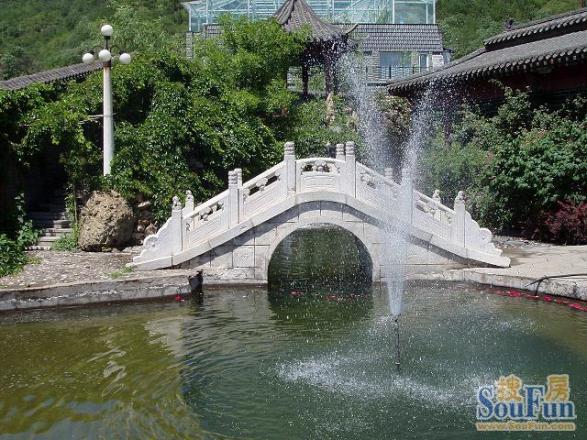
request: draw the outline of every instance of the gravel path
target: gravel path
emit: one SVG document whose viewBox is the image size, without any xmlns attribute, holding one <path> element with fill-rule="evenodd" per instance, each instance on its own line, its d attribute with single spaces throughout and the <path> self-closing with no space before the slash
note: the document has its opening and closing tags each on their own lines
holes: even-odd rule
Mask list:
<svg viewBox="0 0 587 440">
<path fill-rule="evenodd" d="M 108 253 L 43 251 L 29 251 L 28 254 L 32 262 L 26 265 L 23 270 L 17 274 L 0 278 L 0 288 L 6 288 L 43 287 L 57 284 L 118 279 L 129 279 L 146 278 L 154 276 L 182 274 L 187 274 L 191 271 L 178 269 L 172 270 L 133 271 L 125 267 L 126 263 L 131 262 L 133 254 L 128 252 Z"/>
</svg>

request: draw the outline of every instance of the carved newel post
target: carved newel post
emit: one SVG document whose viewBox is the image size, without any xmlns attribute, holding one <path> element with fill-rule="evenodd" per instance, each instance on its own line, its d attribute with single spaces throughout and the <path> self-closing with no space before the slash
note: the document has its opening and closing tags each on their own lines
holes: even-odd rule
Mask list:
<svg viewBox="0 0 587 440">
<path fill-rule="evenodd" d="M 172 255 L 178 254 L 182 251 L 183 245 L 183 208 L 179 197 L 175 196 L 173 198 L 170 231 L 171 229 L 171 242 Z"/>
<path fill-rule="evenodd" d="M 239 198 L 238 176 L 237 171 L 233 170 L 228 172 L 228 189 L 229 193 L 228 200 L 228 207 L 229 227 L 235 227 L 239 222 L 239 203 L 238 196 Z"/>
<path fill-rule="evenodd" d="M 186 195 L 185 204 L 183 208 L 183 213 L 184 217 L 188 214 L 192 212 L 194 209 L 194 198 L 192 193 L 190 190 L 186 190 Z"/>
<path fill-rule="evenodd" d="M 413 183 L 411 170 L 407 167 L 402 168 L 401 193 L 401 207 L 400 212 L 401 220 L 408 224 L 412 224 L 413 216 L 414 199 L 413 194 Z"/>
<path fill-rule="evenodd" d="M 183 232 L 183 237 L 186 238 L 187 234 L 190 230 L 192 225 L 192 217 L 188 217 L 190 213 L 192 213 L 194 209 L 194 198 L 192 193 L 190 190 L 186 190 L 185 204 L 182 210 Z"/>
<path fill-rule="evenodd" d="M 451 225 L 451 237 L 452 241 L 461 245 L 465 246 L 465 217 L 466 213 L 465 204 L 465 195 L 463 191 L 459 191 L 455 199 L 454 204 L 454 209 L 455 213 L 453 221 Z"/>
<path fill-rule="evenodd" d="M 295 146 L 293 142 L 286 142 L 284 146 L 285 177 L 287 184 L 287 189 L 288 195 L 296 192 L 296 167 L 295 150 Z"/>
<path fill-rule="evenodd" d="M 346 193 L 354 197 L 356 196 L 356 168 L 355 147 L 355 143 L 351 141 L 347 141 L 345 147 L 345 162 L 346 160 L 345 169 L 344 184 L 343 186 Z"/>
<path fill-rule="evenodd" d="M 345 159 L 345 147 L 343 143 L 338 143 L 340 144 L 336 144 L 336 159 L 344 161 Z"/>
<path fill-rule="evenodd" d="M 442 212 L 439 208 L 440 205 L 442 205 L 440 194 L 440 192 L 437 188 L 433 193 L 432 198 L 435 203 L 434 207 L 433 208 L 433 217 L 437 220 L 442 221 Z"/>
</svg>

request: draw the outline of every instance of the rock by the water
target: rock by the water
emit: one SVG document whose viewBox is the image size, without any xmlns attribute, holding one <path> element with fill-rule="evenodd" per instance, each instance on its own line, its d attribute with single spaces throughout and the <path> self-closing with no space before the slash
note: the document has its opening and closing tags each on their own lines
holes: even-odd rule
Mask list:
<svg viewBox="0 0 587 440">
<path fill-rule="evenodd" d="M 133 212 L 130 206 L 122 196 L 112 190 L 111 192 L 94 192 L 81 212 L 79 224 L 79 235 L 78 244 L 81 249 L 85 251 L 104 251 L 113 248 L 119 248 L 123 247 L 130 241 L 134 225 L 134 219 Z"/>
</svg>

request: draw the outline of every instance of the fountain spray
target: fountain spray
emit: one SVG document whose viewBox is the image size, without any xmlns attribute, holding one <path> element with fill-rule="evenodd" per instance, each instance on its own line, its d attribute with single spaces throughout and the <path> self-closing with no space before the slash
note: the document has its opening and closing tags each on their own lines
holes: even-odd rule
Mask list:
<svg viewBox="0 0 587 440">
<path fill-rule="evenodd" d="M 368 87 L 364 75 L 365 70 L 360 58 L 352 53 L 341 57 L 339 64 L 348 90 L 347 95 L 354 102 L 359 119 L 357 128 L 366 146 L 365 159 L 372 164 L 384 164 L 390 160 L 402 163 L 400 191 L 392 205 L 385 207 L 390 216 L 383 228 L 383 275 L 388 293 L 391 316 L 395 324 L 396 354 L 396 366 L 399 373 L 401 362 L 400 331 L 399 319 L 402 311 L 403 294 L 413 211 L 413 183 L 417 173 L 417 160 L 425 135 L 430 125 L 430 118 L 432 114 L 432 97 L 431 88 L 425 91 L 414 111 L 410 136 L 401 157 L 390 157 L 391 150 L 387 136 L 385 119 L 376 102 L 374 89 Z"/>
</svg>

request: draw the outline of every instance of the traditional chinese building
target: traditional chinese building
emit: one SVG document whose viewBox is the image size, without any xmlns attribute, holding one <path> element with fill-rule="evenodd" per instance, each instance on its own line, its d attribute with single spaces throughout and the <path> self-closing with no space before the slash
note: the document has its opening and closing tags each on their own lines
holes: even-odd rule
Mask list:
<svg viewBox="0 0 587 440">
<path fill-rule="evenodd" d="M 381 85 L 389 81 L 430 70 L 444 65 L 446 54 L 443 49 L 442 35 L 436 23 L 436 0 L 368 0 L 355 2 L 343 0 L 305 0 L 306 9 L 310 9 L 315 17 L 308 22 L 320 20 L 329 33 L 334 33 L 333 28 L 338 27 L 343 33 L 352 28 L 350 36 L 358 45 L 358 51 L 364 55 L 365 80 L 374 85 Z M 279 21 L 282 14 L 290 8 L 282 8 L 290 0 L 196 0 L 184 4 L 189 13 L 189 30 L 187 36 L 188 55 L 191 51 L 192 38 L 194 34 L 214 35 L 218 32 L 217 19 L 220 15 L 228 13 L 235 15 L 246 16 L 251 19 L 262 19 L 274 16 Z M 311 18 L 306 14 L 299 14 L 303 18 Z"/>
<path fill-rule="evenodd" d="M 415 98 L 432 86 L 442 102 L 443 96 L 450 97 L 472 98 L 479 103 L 491 106 L 501 101 L 504 95 L 503 89 L 495 80 L 514 89 L 525 89 L 529 87 L 533 98 L 537 103 L 546 102 L 555 105 L 562 103 L 568 98 L 587 92 L 587 8 L 516 26 L 486 40 L 482 48 L 435 71 L 412 76 L 401 81 L 390 84 L 388 88 L 390 94 L 411 98 Z"/>
</svg>

